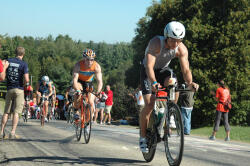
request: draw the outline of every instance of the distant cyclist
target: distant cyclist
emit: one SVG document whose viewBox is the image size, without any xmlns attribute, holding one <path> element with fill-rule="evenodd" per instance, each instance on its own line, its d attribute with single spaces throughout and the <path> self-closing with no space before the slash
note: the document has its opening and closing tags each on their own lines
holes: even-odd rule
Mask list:
<svg viewBox="0 0 250 166">
<path fill-rule="evenodd" d="M 49 80 L 49 77 L 47 76 L 43 76 L 41 79 L 41 81 L 39 81 L 36 87 L 37 101 L 40 105 L 40 100 L 42 95 L 45 94 L 45 99 L 46 97 L 45 104 L 45 121 L 48 121 L 47 117 L 48 111 L 48 105 L 49 101 L 48 100 L 49 98 L 52 94 L 53 93 L 51 84 Z"/>
<path fill-rule="evenodd" d="M 96 75 L 97 85 L 97 93 L 100 94 L 103 85 L 102 78 L 101 66 L 97 63 L 94 59 L 96 55 L 94 51 L 90 49 L 86 49 L 83 53 L 83 59 L 77 62 L 75 65 L 73 73 L 73 88 L 80 94 L 80 91 L 85 89 L 87 87 L 93 87 L 92 82 L 94 78 L 95 74 Z M 92 113 L 95 107 L 94 102 L 94 100 L 95 98 L 93 94 L 89 93 L 88 97 L 89 103 L 91 106 L 91 111 Z M 74 107 L 75 109 L 79 109 L 80 107 L 80 101 L 81 95 L 77 95 L 74 98 Z M 75 119 L 78 119 L 79 117 L 80 116 L 76 116 Z"/>
<path fill-rule="evenodd" d="M 156 36 L 152 38 L 149 42 L 147 47 L 145 51 L 145 56 L 143 62 L 144 66 L 141 71 L 141 84 L 143 96 L 145 102 L 145 106 L 142 111 L 140 116 L 141 134 L 139 142 L 140 148 L 142 152 L 147 153 L 148 151 L 146 136 L 146 128 L 152 111 L 154 107 L 155 100 L 155 96 L 152 95 L 152 91 L 155 91 L 157 87 L 167 86 L 170 76 L 170 72 L 160 72 L 163 68 L 168 67 L 172 59 L 178 57 L 183 77 L 186 83 L 191 87 L 198 89 L 198 84 L 194 83 L 192 79 L 192 75 L 191 71 L 189 67 L 188 55 L 188 51 L 186 46 L 181 42 L 185 35 L 185 27 L 179 22 L 173 21 L 168 23 L 164 29 L 164 36 Z M 175 103 L 178 99 L 178 93 L 176 93 L 176 98 Z"/>
<path fill-rule="evenodd" d="M 66 89 L 65 96 L 66 103 L 65 104 L 65 111 L 67 111 L 68 107 L 71 101 L 72 102 L 73 101 L 75 93 L 76 93 L 76 91 L 73 87 L 73 82 L 72 80 L 70 86 Z"/>
</svg>

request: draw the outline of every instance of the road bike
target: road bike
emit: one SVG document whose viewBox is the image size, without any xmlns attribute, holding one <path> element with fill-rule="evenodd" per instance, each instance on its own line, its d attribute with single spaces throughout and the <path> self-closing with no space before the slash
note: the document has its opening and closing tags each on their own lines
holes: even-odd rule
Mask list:
<svg viewBox="0 0 250 166">
<path fill-rule="evenodd" d="M 30 110 L 29 104 L 29 100 L 26 96 L 25 99 L 25 103 L 23 111 L 23 113 L 22 117 L 24 122 L 27 122 Z"/>
<path fill-rule="evenodd" d="M 44 126 L 45 119 L 46 113 L 45 108 L 46 110 L 45 102 L 47 99 L 45 96 L 45 94 L 42 94 L 42 96 L 40 100 L 41 100 L 40 105 L 40 116 L 41 126 Z"/>
<path fill-rule="evenodd" d="M 92 115 L 91 111 L 91 107 L 89 103 L 88 102 L 88 97 L 89 93 L 95 94 L 91 91 L 93 91 L 93 88 L 91 88 L 87 87 L 86 90 L 82 91 L 81 92 L 80 107 L 79 116 L 79 120 L 75 120 L 74 122 L 75 130 L 77 141 L 80 141 L 82 133 L 82 129 L 83 131 L 85 142 L 86 144 L 89 143 L 90 138 L 91 134 L 91 128 L 92 124 L 91 122 L 92 120 L 91 115 Z"/>
<path fill-rule="evenodd" d="M 151 114 L 148 126 L 146 130 L 147 148 L 148 146 L 149 152 L 147 153 L 142 153 L 144 158 L 147 162 L 151 162 L 153 159 L 156 151 L 157 143 L 163 141 L 164 143 L 166 157 L 170 166 L 179 166 L 181 162 L 183 154 L 184 146 L 184 134 L 182 118 L 180 109 L 178 105 L 174 103 L 175 92 L 186 91 L 191 91 L 190 89 L 183 87 L 185 86 L 179 87 L 176 82 L 162 89 L 158 89 L 156 92 L 156 101 L 154 110 Z M 173 80 L 173 73 L 171 69 L 167 69 L 171 72 L 171 76 L 170 80 Z M 162 93 L 165 95 L 158 95 Z"/>
<path fill-rule="evenodd" d="M 48 122 L 51 120 L 55 120 L 55 117 L 53 111 L 52 111 L 54 106 L 53 105 L 53 99 L 51 96 L 49 99 L 48 109 L 48 113 L 47 116 Z"/>
<path fill-rule="evenodd" d="M 25 91 L 25 97 L 24 95 L 25 102 L 23 110 L 22 119 L 23 117 L 24 122 L 27 122 L 29 116 L 30 110 L 29 102 L 30 100 L 30 93 L 32 92 L 28 91 Z"/>
</svg>

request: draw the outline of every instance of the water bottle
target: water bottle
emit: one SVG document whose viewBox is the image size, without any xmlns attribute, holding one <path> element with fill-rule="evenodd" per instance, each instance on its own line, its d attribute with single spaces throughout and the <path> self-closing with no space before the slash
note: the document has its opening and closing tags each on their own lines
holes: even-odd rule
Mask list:
<svg viewBox="0 0 250 166">
<path fill-rule="evenodd" d="M 176 78 L 172 77 L 171 77 L 169 81 L 169 85 L 172 86 L 170 90 L 170 99 L 171 101 L 175 100 L 175 92 Z"/>
<path fill-rule="evenodd" d="M 175 88 L 174 87 L 170 89 L 170 99 L 171 101 L 175 100 Z"/>
<path fill-rule="evenodd" d="M 160 123 L 161 120 L 164 114 L 164 112 L 165 108 L 160 108 L 158 112 L 158 122 Z"/>
</svg>

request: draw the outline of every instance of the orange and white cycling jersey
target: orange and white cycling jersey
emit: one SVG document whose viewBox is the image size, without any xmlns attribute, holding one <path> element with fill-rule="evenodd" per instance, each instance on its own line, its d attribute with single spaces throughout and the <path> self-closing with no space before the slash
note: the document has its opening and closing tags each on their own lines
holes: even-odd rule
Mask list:
<svg viewBox="0 0 250 166">
<path fill-rule="evenodd" d="M 85 66 L 84 63 L 83 59 L 81 62 L 80 60 L 80 66 L 79 77 L 78 79 L 85 82 L 92 82 L 95 74 L 96 62 L 95 60 L 90 68 Z"/>
</svg>

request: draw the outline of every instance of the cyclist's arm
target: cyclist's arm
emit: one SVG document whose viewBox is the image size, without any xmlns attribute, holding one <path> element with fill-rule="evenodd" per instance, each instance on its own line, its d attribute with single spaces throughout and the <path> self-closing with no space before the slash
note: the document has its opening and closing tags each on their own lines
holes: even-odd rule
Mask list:
<svg viewBox="0 0 250 166">
<path fill-rule="evenodd" d="M 80 87 L 78 85 L 78 81 L 80 69 L 80 63 L 79 62 L 75 64 L 73 72 L 73 88 L 76 90 L 80 90 Z"/>
<path fill-rule="evenodd" d="M 97 63 L 96 65 L 96 69 L 95 70 L 97 71 L 95 71 L 97 83 L 97 94 L 99 94 L 101 92 L 103 84 L 102 77 L 102 73 L 100 65 Z"/>
<path fill-rule="evenodd" d="M 29 85 L 29 74 L 27 72 L 25 75 L 24 73 L 25 86 L 26 86 L 28 82 Z"/>
<path fill-rule="evenodd" d="M 48 97 L 50 97 L 51 96 L 53 92 L 51 83 L 48 84 L 49 92 Z"/>
<path fill-rule="evenodd" d="M 68 96 L 70 88 L 71 87 L 68 87 L 65 94 L 65 98 L 68 102 Z"/>
<path fill-rule="evenodd" d="M 54 96 L 56 96 L 56 89 L 54 85 Z"/>
<path fill-rule="evenodd" d="M 183 76 L 183 78 L 188 85 L 190 85 L 192 82 L 192 74 L 189 66 L 188 55 L 188 51 L 186 47 L 182 42 L 179 46 L 179 48 L 177 54 L 181 68 Z"/>
<path fill-rule="evenodd" d="M 158 54 L 159 52 L 160 54 L 160 45 L 161 47 L 160 39 L 157 37 L 153 38 L 149 43 L 146 51 L 146 72 L 148 77 L 151 82 L 152 83 L 156 81 L 157 81 L 155 76 L 154 67 L 156 61 L 156 57 L 154 55 Z"/>
</svg>

